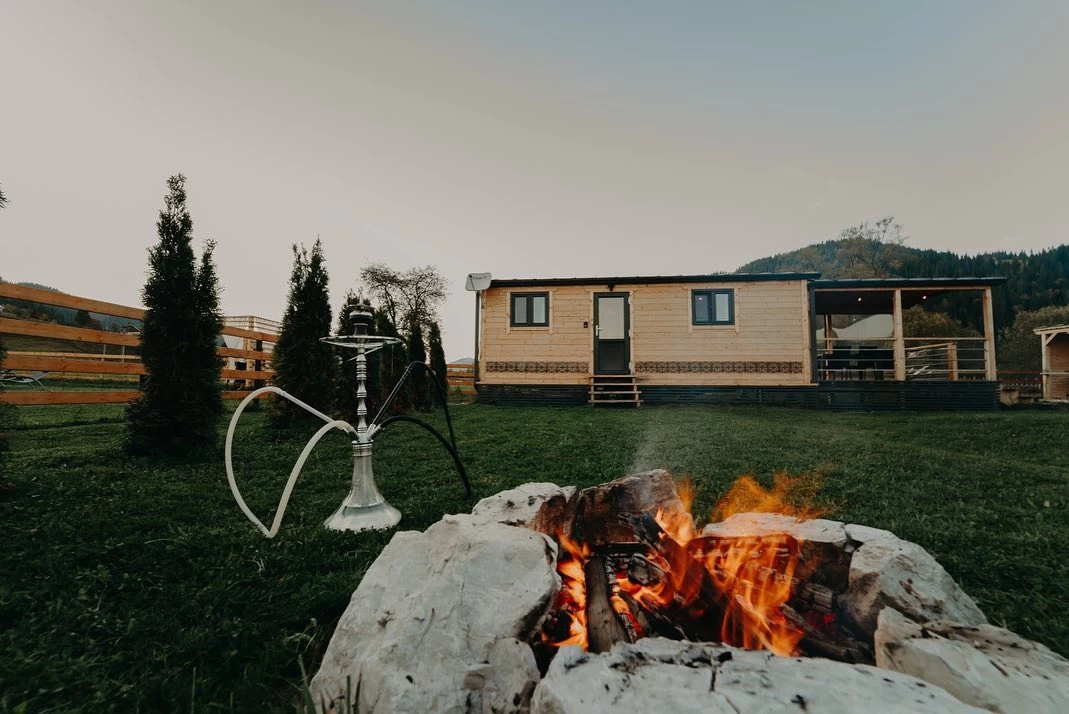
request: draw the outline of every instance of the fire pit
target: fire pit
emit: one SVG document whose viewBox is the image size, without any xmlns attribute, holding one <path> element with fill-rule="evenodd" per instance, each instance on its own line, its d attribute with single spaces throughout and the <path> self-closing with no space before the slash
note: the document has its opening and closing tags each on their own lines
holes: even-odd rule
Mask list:
<svg viewBox="0 0 1069 714">
<path fill-rule="evenodd" d="M 983 613 L 925 550 L 886 531 L 815 518 L 813 512 L 729 514 L 698 532 L 689 513 L 688 496 L 665 471 L 653 471 L 580 491 L 534 483 L 482 500 L 470 515 L 447 516 L 424 533 L 398 533 L 364 577 L 335 633 L 313 685 L 313 697 L 340 712 L 343 700 L 358 690 L 360 711 L 586 712 L 591 711 L 978 711 L 1069 711 L 1069 662 L 1044 647 L 987 624 Z M 754 483 L 741 482 L 739 492 L 753 496 Z M 743 505 L 769 507 L 749 497 L 736 500 Z"/>
</svg>

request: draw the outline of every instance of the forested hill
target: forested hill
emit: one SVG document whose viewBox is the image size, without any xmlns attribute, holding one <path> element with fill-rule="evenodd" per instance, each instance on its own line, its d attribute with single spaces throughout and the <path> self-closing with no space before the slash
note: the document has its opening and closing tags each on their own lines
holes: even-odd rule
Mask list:
<svg viewBox="0 0 1069 714">
<path fill-rule="evenodd" d="M 819 271 L 824 278 L 888 276 L 914 278 L 941 277 L 975 277 L 1002 276 L 1007 278 L 1006 284 L 994 290 L 993 296 L 996 325 L 1012 324 L 1016 312 L 1033 310 L 1044 307 L 1069 305 L 1069 244 L 1034 253 L 1018 253 L 998 252 L 964 256 L 947 251 L 924 250 L 904 246 L 867 244 L 859 249 L 858 241 L 834 240 L 790 252 L 759 259 L 740 267 L 737 272 Z"/>
</svg>

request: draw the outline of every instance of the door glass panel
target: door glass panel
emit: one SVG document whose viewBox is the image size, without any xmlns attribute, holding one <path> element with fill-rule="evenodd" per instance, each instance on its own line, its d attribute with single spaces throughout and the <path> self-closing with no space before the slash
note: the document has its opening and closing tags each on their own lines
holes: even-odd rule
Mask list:
<svg viewBox="0 0 1069 714">
<path fill-rule="evenodd" d="M 709 296 L 705 293 L 696 293 L 693 300 L 694 318 L 694 323 L 706 323 L 711 322 Z"/>
<path fill-rule="evenodd" d="M 715 294 L 715 314 L 717 322 L 730 322 L 729 294 L 724 292 Z"/>
<path fill-rule="evenodd" d="M 525 296 L 515 296 L 513 299 L 513 324 L 525 324 L 528 322 L 527 317 L 527 300 Z"/>
<path fill-rule="evenodd" d="M 622 298 L 599 298 L 599 332 L 598 337 L 602 340 L 625 339 L 625 311 L 626 300 Z"/>
<path fill-rule="evenodd" d="M 532 323 L 539 324 L 543 324 L 547 322 L 546 317 L 547 298 L 544 296 L 534 296 L 532 299 Z"/>
</svg>

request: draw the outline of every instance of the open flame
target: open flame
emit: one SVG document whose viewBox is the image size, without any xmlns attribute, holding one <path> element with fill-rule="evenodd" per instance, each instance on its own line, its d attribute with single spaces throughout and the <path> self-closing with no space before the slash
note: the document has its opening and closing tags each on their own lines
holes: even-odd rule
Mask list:
<svg viewBox="0 0 1069 714">
<path fill-rule="evenodd" d="M 724 539 L 699 539 L 690 513 L 695 491 L 688 480 L 676 488 L 684 505 L 684 512 L 658 510 L 654 518 L 667 537 L 683 548 L 667 549 L 681 554 L 678 562 L 672 562 L 661 553 L 651 553 L 646 558 L 662 576 L 646 584 L 633 581 L 626 570 L 616 572 L 611 604 L 614 611 L 628 622 L 638 637 L 646 634 L 626 598 L 652 611 L 689 612 L 698 599 L 701 582 L 693 577 L 693 563 L 681 562 L 691 557 L 707 571 L 718 594 L 720 623 L 719 632 L 721 642 L 750 649 L 765 649 L 782 656 L 795 655 L 805 632 L 784 614 L 783 608 L 792 596 L 800 551 L 797 541 L 784 534 Z M 779 513 L 805 519 L 821 515 L 811 504 L 819 485 L 813 478 L 776 475 L 771 489 L 765 489 L 751 476 L 742 476 L 716 505 L 712 518 L 718 521 L 741 512 Z M 590 549 L 562 535 L 557 538 L 562 547 L 558 567 L 563 585 L 556 604 L 557 611 L 571 617 L 565 638 L 562 625 L 551 635 L 543 634 L 544 641 L 555 646 L 574 644 L 587 647 L 585 563 Z"/>
</svg>

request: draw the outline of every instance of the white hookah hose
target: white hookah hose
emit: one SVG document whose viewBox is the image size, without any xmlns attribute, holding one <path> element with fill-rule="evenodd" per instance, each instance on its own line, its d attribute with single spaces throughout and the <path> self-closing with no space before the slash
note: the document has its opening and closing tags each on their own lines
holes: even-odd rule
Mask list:
<svg viewBox="0 0 1069 714">
<path fill-rule="evenodd" d="M 320 439 L 332 429 L 337 428 L 356 436 L 357 432 L 348 422 L 333 419 L 275 386 L 256 389 L 244 398 L 237 408 L 230 422 L 225 443 L 225 466 L 231 491 L 242 512 L 269 538 L 273 538 L 278 531 L 296 480 L 307 458 Z M 270 530 L 265 526 L 252 512 L 243 499 L 237 486 L 232 464 L 232 442 L 237 422 L 245 407 L 256 397 L 267 392 L 279 394 L 323 420 L 327 423 L 317 431 L 305 446 L 294 465 L 286 484 Z"/>
</svg>

